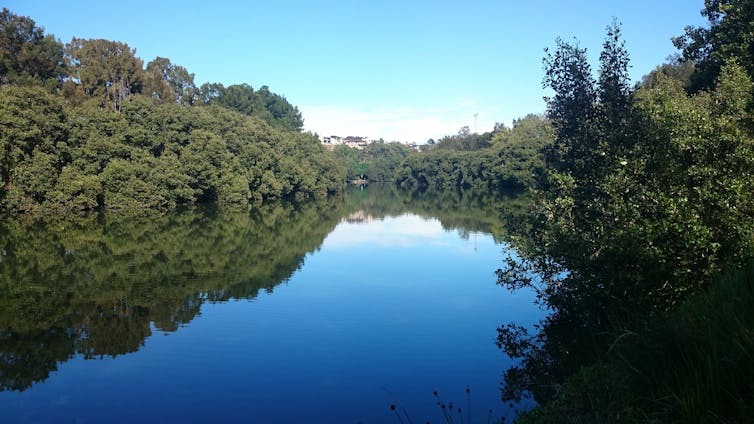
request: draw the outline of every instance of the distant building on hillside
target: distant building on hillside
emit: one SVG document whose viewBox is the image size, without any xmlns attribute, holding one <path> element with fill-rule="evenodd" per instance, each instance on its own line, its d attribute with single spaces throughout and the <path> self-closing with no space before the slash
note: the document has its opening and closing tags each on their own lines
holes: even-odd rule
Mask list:
<svg viewBox="0 0 754 424">
<path fill-rule="evenodd" d="M 343 144 L 343 140 L 341 137 L 334 135 L 330 136 L 326 136 L 322 138 L 322 144 L 329 145 L 336 145 Z"/>
<path fill-rule="evenodd" d="M 416 144 L 418 143 L 412 142 L 401 142 L 401 144 L 402 144 L 411 150 L 415 151 L 419 151 L 419 145 Z"/>
<path fill-rule="evenodd" d="M 342 145 L 360 150 L 366 148 L 367 145 L 377 142 L 385 142 L 381 139 L 377 139 L 360 136 L 352 136 L 342 137 L 335 135 L 321 137 L 321 142 L 327 149 L 333 149 L 335 146 Z M 412 142 L 401 142 L 401 144 L 414 151 L 419 151 L 419 144 Z"/>
<path fill-rule="evenodd" d="M 364 149 L 369 142 L 367 137 L 352 136 L 348 136 L 344 138 L 334 135 L 323 137 L 321 141 L 324 146 L 331 149 L 338 145 L 344 145 L 351 148 L 359 149 Z"/>
<path fill-rule="evenodd" d="M 351 136 L 349 136 L 344 139 L 344 144 L 348 146 L 349 147 L 357 149 L 364 149 L 367 145 L 368 144 L 365 137 Z"/>
</svg>

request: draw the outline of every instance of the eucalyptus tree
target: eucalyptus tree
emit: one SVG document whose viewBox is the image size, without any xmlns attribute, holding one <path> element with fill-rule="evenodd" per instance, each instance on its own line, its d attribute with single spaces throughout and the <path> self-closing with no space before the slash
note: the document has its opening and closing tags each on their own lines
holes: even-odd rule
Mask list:
<svg viewBox="0 0 754 424">
<path fill-rule="evenodd" d="M 124 101 L 129 95 L 140 93 L 144 80 L 143 61 L 135 55 L 136 51 L 124 43 L 120 42 L 101 39 L 80 39 L 74 37 L 66 47 L 72 75 L 87 96 L 97 99 L 99 106 L 108 108 L 116 111 L 120 111 Z"/>
<path fill-rule="evenodd" d="M 174 64 L 167 58 L 158 57 L 147 64 L 146 69 L 145 85 L 143 90 L 143 94 L 149 95 L 157 98 L 163 101 L 175 101 L 182 105 L 193 105 L 199 98 L 199 91 L 194 82 L 194 74 L 189 72 L 185 67 Z"/>
</svg>

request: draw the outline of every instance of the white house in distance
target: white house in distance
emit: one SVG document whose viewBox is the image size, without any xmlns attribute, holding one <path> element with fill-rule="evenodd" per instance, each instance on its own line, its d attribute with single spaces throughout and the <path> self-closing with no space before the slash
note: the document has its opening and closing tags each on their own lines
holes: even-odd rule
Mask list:
<svg viewBox="0 0 754 424">
<path fill-rule="evenodd" d="M 369 137 L 353 136 L 342 137 L 335 135 L 325 136 L 321 138 L 321 142 L 326 148 L 331 149 L 335 148 L 335 146 L 342 145 L 360 150 L 364 149 L 369 144 L 380 141 Z M 415 143 L 400 142 L 411 150 L 419 151 L 419 146 Z"/>
<path fill-rule="evenodd" d="M 333 147 L 334 146 L 338 145 L 343 144 L 343 140 L 341 137 L 334 135 L 330 136 L 324 136 L 321 140 L 322 144 Z"/>
<path fill-rule="evenodd" d="M 331 149 L 338 145 L 343 145 L 360 150 L 365 148 L 370 142 L 374 141 L 367 138 L 368 137 L 348 136 L 344 138 L 334 135 L 329 136 L 322 137 L 322 144 L 326 147 Z"/>
</svg>

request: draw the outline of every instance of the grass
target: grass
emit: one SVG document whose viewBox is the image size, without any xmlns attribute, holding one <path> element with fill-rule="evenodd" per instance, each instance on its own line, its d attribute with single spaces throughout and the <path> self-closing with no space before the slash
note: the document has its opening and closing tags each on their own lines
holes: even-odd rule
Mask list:
<svg viewBox="0 0 754 424">
<path fill-rule="evenodd" d="M 750 263 L 745 269 L 728 272 L 709 290 L 691 298 L 661 322 L 649 330 L 639 339 L 619 349 L 626 368 L 634 373 L 632 380 L 638 393 L 644 394 L 637 398 L 644 405 L 650 416 L 666 421 L 695 422 L 754 422 L 754 264 Z"/>
<path fill-rule="evenodd" d="M 472 420 L 471 401 L 471 391 L 467 386 L 466 391 L 466 400 L 464 408 L 461 405 L 443 401 L 438 391 L 432 393 L 436 400 L 436 404 L 442 413 L 443 419 L 446 424 L 473 424 Z M 395 414 L 397 421 L 402 424 L 414 424 L 405 408 L 391 403 L 390 410 Z M 490 409 L 487 414 L 486 421 L 487 424 L 498 423 L 505 423 L 505 417 L 499 418 L 493 415 L 493 411 Z M 426 421 L 426 424 L 431 424 L 430 421 Z"/>
</svg>

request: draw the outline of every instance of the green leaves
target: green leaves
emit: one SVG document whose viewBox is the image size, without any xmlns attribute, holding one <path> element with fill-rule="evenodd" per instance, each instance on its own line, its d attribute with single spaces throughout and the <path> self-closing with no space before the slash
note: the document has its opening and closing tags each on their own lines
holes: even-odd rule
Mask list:
<svg viewBox="0 0 754 424">
<path fill-rule="evenodd" d="M 553 139 L 553 129 L 548 120 L 542 116 L 530 115 L 515 121 L 512 129 L 500 129 L 493 134 L 446 137 L 436 147 L 424 152 L 409 155 L 403 163 L 397 167 L 394 176 L 396 183 L 403 188 L 426 188 L 452 190 L 464 189 L 485 190 L 491 192 L 534 189 L 543 179 L 545 164 L 543 150 L 551 146 Z M 460 139 L 483 138 L 488 147 L 468 151 L 464 149 L 457 151 L 453 148 L 441 147 L 445 144 L 455 145 Z"/>
<path fill-rule="evenodd" d="M 37 26 L 32 19 L 14 14 L 4 7 L 0 13 L 0 85 L 10 84 L 17 85 L 42 85 L 50 89 L 58 88 L 67 73 L 64 60 L 64 52 L 63 45 L 50 35 L 44 35 L 44 29 Z"/>
<path fill-rule="evenodd" d="M 48 94 L 41 88 L 4 86 L 0 88 L 0 177 L 6 191 L 13 185 L 18 166 L 27 161 L 32 162 L 35 152 L 42 152 L 56 156 L 56 160 L 52 160 L 53 170 L 58 172 L 69 152 L 65 143 L 68 137 L 67 117 L 59 100 Z M 39 194 L 36 189 L 31 189 L 32 192 Z M 41 175 L 40 178 L 47 178 Z"/>
<path fill-rule="evenodd" d="M 7 211 L 42 209 L 88 210 L 99 208 L 118 209 L 170 208 L 180 204 L 211 203 L 246 205 L 251 201 L 259 202 L 283 198 L 321 198 L 342 190 L 346 172 L 312 135 L 277 130 L 258 120 L 217 106 L 182 107 L 174 103 L 164 103 L 139 95 L 132 95 L 121 105 L 121 112 L 97 108 L 69 107 L 65 113 L 59 100 L 38 88 L 3 87 L 0 91 L 0 118 L 4 124 L 0 130 L 4 189 L 3 208 Z"/>
<path fill-rule="evenodd" d="M 142 93 L 155 98 L 161 101 L 168 102 L 174 101 L 182 105 L 192 105 L 199 100 L 199 91 L 194 82 L 194 73 L 189 73 L 186 68 L 172 63 L 166 58 L 158 57 L 147 64 L 145 82 Z"/>
<path fill-rule="evenodd" d="M 751 47 L 754 40 L 754 0 L 705 0 L 705 7 L 702 11 L 702 15 L 708 19 L 709 28 L 687 26 L 684 34 L 674 38 L 673 42 L 677 48 L 682 49 L 684 59 L 696 63 L 698 71 L 693 75 L 691 88 L 693 92 L 714 87 L 724 65 L 733 59 L 737 59 L 740 65 L 750 75 L 754 75 L 754 51 Z"/>
<path fill-rule="evenodd" d="M 199 98 L 203 99 L 205 104 L 217 104 L 242 113 L 246 115 L 256 117 L 279 129 L 301 131 L 303 127 L 303 119 L 297 107 L 293 106 L 283 97 L 270 91 L 266 85 L 255 91 L 249 84 L 237 84 L 225 87 L 221 84 L 204 84 L 200 89 Z"/>
<path fill-rule="evenodd" d="M 0 208 L 7 211 L 43 209 L 90 210 L 100 208 L 169 208 L 179 204 L 210 203 L 237 204 L 283 198 L 321 198 L 342 190 L 346 171 L 321 146 L 314 135 L 300 133 L 304 123 L 297 108 L 265 86 L 257 90 L 246 84 L 224 87 L 220 84 L 206 84 L 197 89 L 192 72 L 159 56 L 146 65 L 126 43 L 108 40 L 74 38 L 65 48 L 29 18 L 20 17 L 3 8 L 0 17 Z"/>
<path fill-rule="evenodd" d="M 506 397 L 532 392 L 538 402 L 555 407 L 553 415 L 542 415 L 543 422 L 573 414 L 573 391 L 552 389 L 571 378 L 570 388 L 586 375 L 585 387 L 595 387 L 592 377 L 584 374 L 584 364 L 596 364 L 588 370 L 599 370 L 616 343 L 615 333 L 630 334 L 677 305 L 694 293 L 704 292 L 724 269 L 740 267 L 752 251 L 754 220 L 754 127 L 752 123 L 753 87 L 751 70 L 718 44 L 723 34 L 715 32 L 751 13 L 751 1 L 707 1 L 707 11 L 714 29 L 693 33 L 707 44 L 695 46 L 702 62 L 690 79 L 707 78 L 704 61 L 727 57 L 719 64 L 714 81 L 688 95 L 685 86 L 694 67 L 677 64 L 656 71 L 632 92 L 625 81 L 627 58 L 615 27 L 610 27 L 601 57 L 600 80 L 592 81 L 583 49 L 558 41 L 558 50 L 546 57 L 547 75 L 545 80 L 556 92 L 547 109 L 556 132 L 555 148 L 548 154 L 549 182 L 521 249 L 523 259 L 512 262 L 498 272 L 499 282 L 515 287 L 522 284 L 535 286 L 543 304 L 554 312 L 542 324 L 534 343 L 520 344 L 522 335 L 503 327 L 500 343 L 522 358 L 520 365 L 506 372 Z M 520 276 L 537 275 L 541 280 L 527 281 Z M 689 364 L 692 369 L 709 364 Z"/>
<path fill-rule="evenodd" d="M 74 37 L 66 47 L 68 58 L 75 77 L 87 95 L 95 98 L 99 101 L 99 105 L 116 111 L 120 110 L 125 99 L 130 95 L 140 92 L 144 78 L 143 64 L 142 60 L 135 56 L 135 49 L 131 49 L 127 44 L 119 42 L 100 39 L 80 39 Z"/>
</svg>

